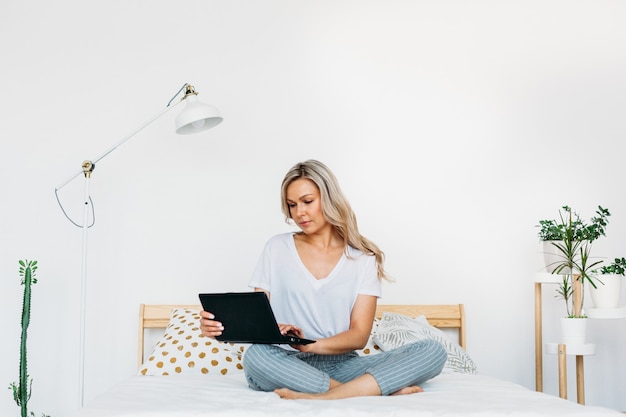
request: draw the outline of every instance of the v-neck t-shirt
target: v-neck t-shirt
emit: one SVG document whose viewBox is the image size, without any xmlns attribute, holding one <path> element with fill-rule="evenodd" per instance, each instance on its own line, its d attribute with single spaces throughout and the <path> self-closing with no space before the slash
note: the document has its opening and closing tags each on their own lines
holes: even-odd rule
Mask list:
<svg viewBox="0 0 626 417">
<path fill-rule="evenodd" d="M 319 279 L 312 275 L 301 260 L 296 249 L 293 233 L 283 233 L 270 238 L 266 244 L 249 283 L 250 288 L 260 288 L 270 293 L 270 302 L 278 323 L 292 324 L 302 328 L 305 337 L 315 339 L 333 336 L 349 329 L 351 311 L 359 294 L 381 297 L 381 285 L 378 277 L 375 257 L 348 246 L 347 253 L 342 254 L 340 259 L 327 277 Z"/>
</svg>

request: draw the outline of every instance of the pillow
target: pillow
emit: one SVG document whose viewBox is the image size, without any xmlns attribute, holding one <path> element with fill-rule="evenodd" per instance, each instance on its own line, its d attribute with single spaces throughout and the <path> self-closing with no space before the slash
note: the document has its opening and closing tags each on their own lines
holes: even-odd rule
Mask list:
<svg viewBox="0 0 626 417">
<path fill-rule="evenodd" d="M 370 334 L 369 338 L 364 348 L 357 350 L 356 351 L 359 356 L 373 355 L 381 352 L 381 348 L 374 342 L 374 335 L 376 332 L 378 325 L 380 321 L 379 319 L 374 319 L 373 325 Z"/>
<path fill-rule="evenodd" d="M 248 344 L 222 342 L 203 336 L 200 332 L 200 316 L 198 310 L 180 309 L 172 309 L 169 322 L 165 332 L 139 370 L 139 374 L 146 375 L 167 375 L 185 373 L 224 375 L 243 371 L 242 360 L 243 353 Z"/>
<path fill-rule="evenodd" d="M 443 345 L 447 352 L 448 356 L 443 372 L 476 373 L 476 366 L 472 359 L 461 346 L 451 340 L 444 332 L 429 324 L 427 320 L 424 316 L 420 316 L 414 319 L 401 314 L 385 312 L 383 315 L 376 332 L 372 340 L 384 351 L 395 349 L 406 344 L 426 339 L 432 339 L 437 341 Z"/>
</svg>

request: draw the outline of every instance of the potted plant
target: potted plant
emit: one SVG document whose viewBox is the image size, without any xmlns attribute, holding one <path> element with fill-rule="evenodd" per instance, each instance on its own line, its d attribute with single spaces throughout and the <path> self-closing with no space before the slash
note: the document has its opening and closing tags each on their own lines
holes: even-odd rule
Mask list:
<svg viewBox="0 0 626 417">
<path fill-rule="evenodd" d="M 587 246 L 600 237 L 605 235 L 605 231 L 610 213 L 608 209 L 598 206 L 596 212 L 597 216 L 592 217 L 589 223 L 585 223 L 569 206 L 563 206 L 559 213 L 559 220 L 549 219 L 540 220 L 538 225 L 539 229 L 538 236 L 542 244 L 546 269 L 551 273 L 561 274 L 570 272 L 573 263 L 580 249 L 590 249 L 582 242 L 587 242 Z"/>
<path fill-rule="evenodd" d="M 610 309 L 619 307 L 619 303 L 621 292 L 622 277 L 626 276 L 626 258 L 621 258 L 615 258 L 609 265 L 604 265 L 598 270 L 593 271 L 595 278 L 596 286 L 590 286 L 589 291 L 595 308 L 603 309 L 607 308 Z"/>
<path fill-rule="evenodd" d="M 577 213 L 568 206 L 563 206 L 559 213 L 559 221 L 553 220 L 543 220 L 539 222 L 540 231 L 538 237 L 551 237 L 549 243 L 553 250 L 553 256 L 547 266 L 549 272 L 562 275 L 562 280 L 557 290 L 557 296 L 565 301 L 567 316 L 561 320 L 563 343 L 585 344 L 586 318 L 583 308 L 584 298 L 584 283 L 588 282 L 590 286 L 596 287 L 591 271 L 600 264 L 602 260 L 594 261 L 590 258 L 592 242 L 604 235 L 610 213 L 607 209 L 598 206 L 595 216 L 591 218 L 589 223 L 583 221 Z"/>
<path fill-rule="evenodd" d="M 541 251 L 544 256 L 545 267 L 548 272 L 553 273 L 556 265 L 560 258 L 555 246 L 557 242 L 562 241 L 564 233 L 562 222 L 557 222 L 556 220 L 548 219 L 540 220 L 537 226 L 540 228 L 538 234 L 541 246 Z"/>
</svg>

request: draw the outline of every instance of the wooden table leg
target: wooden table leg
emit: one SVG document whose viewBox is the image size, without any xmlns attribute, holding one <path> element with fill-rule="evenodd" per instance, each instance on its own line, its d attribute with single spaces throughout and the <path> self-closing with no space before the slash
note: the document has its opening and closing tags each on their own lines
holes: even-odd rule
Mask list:
<svg viewBox="0 0 626 417">
<path fill-rule="evenodd" d="M 541 283 L 537 282 L 535 285 L 535 349 L 536 375 L 536 391 L 543 392 L 543 351 L 542 328 L 542 290 Z"/>
<path fill-rule="evenodd" d="M 585 405 L 584 379 L 584 361 L 583 363 L 584 357 L 581 355 L 576 355 L 576 370 L 577 392 L 577 403 Z"/>
<path fill-rule="evenodd" d="M 566 353 L 566 344 L 558 344 L 558 363 L 559 385 L 559 396 L 563 399 L 567 399 L 567 376 Z"/>
</svg>

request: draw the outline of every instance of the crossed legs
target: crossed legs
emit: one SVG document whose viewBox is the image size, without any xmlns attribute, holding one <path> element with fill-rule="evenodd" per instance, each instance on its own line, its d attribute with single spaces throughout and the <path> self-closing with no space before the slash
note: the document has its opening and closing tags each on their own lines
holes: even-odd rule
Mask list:
<svg viewBox="0 0 626 417">
<path fill-rule="evenodd" d="M 249 384 L 252 389 L 264 391 L 275 391 L 281 398 L 290 399 L 302 398 L 335 399 L 362 396 L 405 394 L 421 392 L 420 384 L 440 373 L 447 358 L 446 350 L 438 343 L 431 340 L 424 340 L 390 351 L 366 357 L 360 357 L 355 354 L 337 355 L 315 355 L 289 351 L 276 346 L 256 345 L 250 347 L 244 357 L 244 370 Z"/>
<path fill-rule="evenodd" d="M 339 399 L 360 396 L 379 396 L 383 394 L 377 382 L 371 374 L 366 373 L 360 376 L 355 379 L 343 384 L 336 381 L 332 380 L 329 390 L 323 393 L 307 393 L 295 391 L 285 388 L 277 389 L 273 391 L 284 399 L 317 399 L 322 400 L 327 399 Z M 402 395 L 423 392 L 422 388 L 416 385 L 412 385 L 401 389 L 389 395 Z"/>
</svg>

